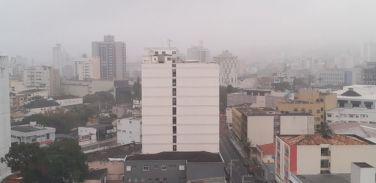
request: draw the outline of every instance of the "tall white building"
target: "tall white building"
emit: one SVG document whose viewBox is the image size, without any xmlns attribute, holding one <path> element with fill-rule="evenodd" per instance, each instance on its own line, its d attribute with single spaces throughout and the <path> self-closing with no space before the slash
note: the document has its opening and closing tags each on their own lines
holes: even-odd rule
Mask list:
<svg viewBox="0 0 376 183">
<path fill-rule="evenodd" d="M 79 80 L 96 79 L 100 79 L 100 57 L 98 56 L 90 58 L 87 58 L 86 54 L 83 54 L 80 58 L 76 58 L 75 61 L 75 66 L 74 71 L 75 69 L 75 75 Z"/>
<path fill-rule="evenodd" d="M 237 76 L 238 78 L 237 70 L 238 62 L 237 57 L 232 55 L 227 49 L 217 56 L 215 56 L 213 61 L 219 65 L 220 72 L 219 73 L 219 78 L 220 84 L 225 86 L 230 85 L 235 86 L 237 82 Z"/>
<path fill-rule="evenodd" d="M 93 57 L 98 56 L 100 57 L 100 72 L 101 78 L 115 78 L 121 80 L 126 79 L 126 46 L 124 42 L 115 42 L 114 37 L 115 36 L 108 35 L 103 37 L 105 38 L 103 42 L 92 42 L 92 55 Z"/>
<path fill-rule="evenodd" d="M 165 151 L 198 151 L 219 152 L 219 81 L 218 77 L 219 73 L 219 69 L 217 64 L 213 64 L 192 62 L 177 63 L 176 48 L 145 48 L 142 69 L 142 138 L 143 148 L 142 153 L 157 153 Z"/>
<path fill-rule="evenodd" d="M 194 60 L 205 63 L 210 62 L 210 50 L 204 47 L 203 42 L 204 41 L 200 41 L 200 45 L 198 46 L 192 46 L 192 47 L 187 49 L 187 60 Z"/>
<path fill-rule="evenodd" d="M 372 41 L 367 41 L 369 42 L 365 42 L 362 47 L 361 53 L 361 57 L 362 57 L 364 61 L 369 62 L 376 62 L 376 43 L 375 43 Z"/>
<path fill-rule="evenodd" d="M 46 66 L 36 66 L 35 68 L 31 69 L 27 69 L 23 71 L 23 79 L 24 85 L 28 88 L 32 88 L 43 89 L 48 90 L 48 94 L 51 96 L 59 95 L 60 93 L 60 74 L 59 70 L 55 69 L 50 68 L 52 67 Z"/>
<path fill-rule="evenodd" d="M 137 117 L 130 117 L 132 118 L 128 118 L 118 119 L 116 120 L 117 124 L 117 143 L 122 145 L 126 144 L 135 143 L 141 143 L 141 127 L 142 121 L 141 123 L 141 118 Z"/>
<path fill-rule="evenodd" d="M 72 58 L 66 51 L 62 49 L 61 44 L 56 44 L 56 47 L 53 47 L 53 68 L 59 70 L 59 74 L 60 74 L 66 78 L 70 78 L 72 75 L 72 71 L 71 73 L 72 67 Z"/>
<path fill-rule="evenodd" d="M 9 103 L 10 105 L 9 96 L 9 76 L 7 68 L 8 68 L 8 58 L 4 56 L 0 56 L 0 86 L 1 84 L 2 88 L 0 91 L 0 157 L 4 157 L 8 152 L 11 145 L 10 122 L 10 110 Z M 0 163 L 0 181 L 4 179 L 7 176 L 11 174 L 10 168 L 4 163 Z"/>
</svg>

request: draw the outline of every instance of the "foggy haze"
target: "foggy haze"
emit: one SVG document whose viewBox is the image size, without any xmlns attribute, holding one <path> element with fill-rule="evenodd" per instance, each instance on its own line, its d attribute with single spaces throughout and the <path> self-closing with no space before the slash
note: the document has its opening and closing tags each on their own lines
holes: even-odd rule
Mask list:
<svg viewBox="0 0 376 183">
<path fill-rule="evenodd" d="M 177 47 L 182 53 L 186 54 L 186 49 L 194 45 L 198 45 L 200 40 L 204 40 L 204 46 L 210 49 L 212 57 L 218 54 L 223 50 L 228 50 L 240 58 L 248 62 L 258 61 L 268 55 L 279 55 L 283 50 L 287 56 L 300 56 L 308 54 L 335 54 L 348 51 L 358 54 L 362 43 L 369 40 L 376 40 L 376 1 L 347 1 L 343 0 L 331 1 L 205 1 L 200 0 L 178 1 L 99 1 L 87 0 L 75 1 L 71 0 L 57 1 L 38 0 L 26 1 L 2 0 L 0 4 L 0 51 L 2 55 L 14 56 L 19 54 L 29 59 L 34 59 L 34 63 L 52 65 L 52 47 L 59 43 L 71 56 L 75 57 L 83 53 L 91 54 L 91 42 L 96 41 L 103 41 L 103 35 L 115 35 L 115 41 L 125 42 L 127 47 L 127 62 L 141 61 L 143 47 L 167 46 L 167 39 L 173 40 L 173 46 Z"/>
</svg>

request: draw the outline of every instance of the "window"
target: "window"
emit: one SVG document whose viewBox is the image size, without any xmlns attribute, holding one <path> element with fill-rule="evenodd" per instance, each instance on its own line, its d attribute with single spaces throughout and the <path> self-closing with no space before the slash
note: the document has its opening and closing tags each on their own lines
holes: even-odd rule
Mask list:
<svg viewBox="0 0 376 183">
<path fill-rule="evenodd" d="M 173 145 L 173 151 L 177 151 L 177 146 L 175 145 Z"/>
<path fill-rule="evenodd" d="M 309 113 L 312 113 L 312 110 L 309 110 Z"/>
<path fill-rule="evenodd" d="M 280 143 L 281 142 L 277 141 L 277 146 L 278 150 L 280 147 Z"/>
<path fill-rule="evenodd" d="M 305 112 L 305 108 L 302 108 L 301 111 L 304 112 Z"/>
<path fill-rule="evenodd" d="M 179 170 L 185 170 L 185 165 L 179 165 Z"/>
<path fill-rule="evenodd" d="M 289 149 L 287 148 L 285 148 L 285 153 L 288 157 L 289 155 Z"/>
<path fill-rule="evenodd" d="M 167 182 L 167 178 L 163 178 L 163 182 Z"/>
<path fill-rule="evenodd" d="M 173 134 L 176 134 L 177 128 L 176 126 L 173 126 Z"/>
<path fill-rule="evenodd" d="M 172 113 L 174 114 L 172 115 L 176 115 L 176 107 L 173 107 Z"/>
<path fill-rule="evenodd" d="M 317 110 L 317 113 L 320 113 L 320 110 Z"/>
<path fill-rule="evenodd" d="M 285 161 L 285 166 L 289 167 L 289 162 L 286 158 Z"/>
<path fill-rule="evenodd" d="M 321 120 L 319 116 L 318 118 L 317 116 L 316 121 L 320 121 Z"/>
<path fill-rule="evenodd" d="M 321 111 L 323 111 L 323 108 L 321 108 Z"/>
<path fill-rule="evenodd" d="M 158 182 L 159 180 L 159 178 L 155 178 L 155 182 Z"/>
<path fill-rule="evenodd" d="M 329 148 L 321 148 L 321 156 L 329 156 L 330 154 Z"/>
<path fill-rule="evenodd" d="M 173 124 L 176 124 L 177 118 L 176 116 L 173 116 Z"/>
<path fill-rule="evenodd" d="M 148 178 L 148 182 L 152 182 L 152 178 Z"/>
<path fill-rule="evenodd" d="M 176 69 L 172 69 L 172 77 L 176 77 Z"/>
<path fill-rule="evenodd" d="M 326 115 L 329 117 L 333 116 L 329 113 Z"/>
<path fill-rule="evenodd" d="M 126 171 L 131 171 L 131 166 L 126 166 Z"/>
<path fill-rule="evenodd" d="M 166 54 L 166 51 L 162 51 L 162 54 Z"/>
<path fill-rule="evenodd" d="M 149 166 L 148 165 L 144 165 L 143 167 L 143 171 L 149 171 Z"/>
<path fill-rule="evenodd" d="M 321 118 L 323 118 L 323 115 L 321 115 Z"/>
<path fill-rule="evenodd" d="M 176 88 L 173 88 L 172 91 L 173 96 L 176 96 Z"/>
<path fill-rule="evenodd" d="M 330 166 L 329 160 L 321 160 L 321 168 L 329 168 Z"/>
<path fill-rule="evenodd" d="M 172 64 L 172 67 L 176 67 L 176 64 Z"/>
<path fill-rule="evenodd" d="M 161 169 L 162 171 L 166 171 L 167 167 L 166 165 L 161 165 Z"/>
<path fill-rule="evenodd" d="M 167 61 L 171 61 L 171 57 L 167 57 Z"/>
<path fill-rule="evenodd" d="M 176 51 L 172 51 L 172 54 L 176 54 Z"/>
<path fill-rule="evenodd" d="M 46 139 L 50 139 L 50 134 L 48 132 L 46 135 Z"/>
<path fill-rule="evenodd" d="M 175 86 L 176 86 L 176 79 L 173 79 L 172 81 L 172 85 Z"/>
<path fill-rule="evenodd" d="M 297 112 L 298 111 L 297 108 L 294 108 L 294 111 Z"/>
<path fill-rule="evenodd" d="M 154 54 L 157 55 L 159 54 L 158 51 L 155 51 Z"/>
<path fill-rule="evenodd" d="M 32 139 L 32 142 L 36 142 L 36 139 Z"/>
<path fill-rule="evenodd" d="M 172 100 L 172 105 L 176 105 L 177 102 L 175 101 L 178 99 L 174 98 Z"/>
<path fill-rule="evenodd" d="M 176 140 L 177 142 L 177 137 L 175 136 L 173 136 L 173 143 L 177 143 Z"/>
</svg>

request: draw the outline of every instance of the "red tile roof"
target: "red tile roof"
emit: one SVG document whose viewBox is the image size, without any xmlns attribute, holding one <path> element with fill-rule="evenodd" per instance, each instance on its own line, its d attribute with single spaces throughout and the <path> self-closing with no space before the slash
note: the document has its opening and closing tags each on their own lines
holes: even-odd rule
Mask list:
<svg viewBox="0 0 376 183">
<path fill-rule="evenodd" d="M 275 143 L 269 143 L 271 144 L 258 145 L 258 147 L 262 150 L 263 154 L 274 154 L 275 152 Z"/>
</svg>

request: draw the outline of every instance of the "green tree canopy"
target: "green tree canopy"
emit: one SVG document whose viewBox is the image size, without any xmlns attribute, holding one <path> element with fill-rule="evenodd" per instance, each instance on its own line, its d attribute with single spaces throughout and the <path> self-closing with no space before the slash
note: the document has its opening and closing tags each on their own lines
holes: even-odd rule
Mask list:
<svg viewBox="0 0 376 183">
<path fill-rule="evenodd" d="M 5 162 L 10 167 L 13 172 L 20 171 L 20 176 L 24 177 L 25 182 L 29 182 L 48 183 L 52 182 L 56 183 L 83 182 L 89 171 L 86 163 L 87 157 L 81 150 L 81 148 L 75 140 L 67 139 L 66 140 L 56 141 L 50 144 L 49 146 L 41 148 L 38 143 L 26 144 L 22 143 L 13 147 L 11 147 L 9 153 L 5 155 L 5 157 L 1 158 L 1 162 Z"/>
<path fill-rule="evenodd" d="M 83 102 L 86 103 L 94 103 L 99 101 L 99 96 L 95 94 L 88 94 L 83 97 Z"/>
<path fill-rule="evenodd" d="M 140 84 L 140 80 L 138 77 L 137 80 L 132 86 L 133 96 L 132 98 L 135 99 L 141 99 L 142 89 L 141 82 Z"/>
<path fill-rule="evenodd" d="M 99 98 L 99 102 L 104 103 L 112 103 L 110 104 L 114 103 L 115 99 L 113 95 L 109 92 L 103 91 L 99 91 L 101 92 L 96 92 L 95 95 L 97 95 Z"/>
</svg>

